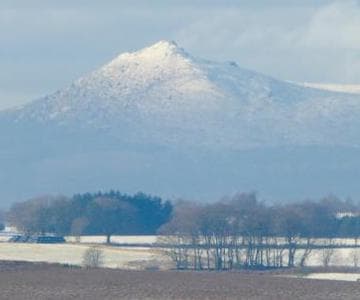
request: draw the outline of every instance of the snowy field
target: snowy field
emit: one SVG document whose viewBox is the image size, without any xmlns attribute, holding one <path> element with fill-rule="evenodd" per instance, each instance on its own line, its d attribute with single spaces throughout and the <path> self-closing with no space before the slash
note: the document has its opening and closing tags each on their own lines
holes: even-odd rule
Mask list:
<svg viewBox="0 0 360 300">
<path fill-rule="evenodd" d="M 63 264 L 80 265 L 82 264 L 82 258 L 84 253 L 89 246 L 80 244 L 44 244 L 10 243 L 0 243 L 0 260 L 23 261 L 42 262 L 59 263 Z M 142 247 L 131 248 L 133 247 L 114 247 L 101 245 L 100 247 L 103 251 L 104 262 L 103 266 L 110 268 L 137 269 L 144 269 L 159 266 L 166 267 L 166 258 L 163 258 L 160 250 Z"/>
<path fill-rule="evenodd" d="M 332 280 L 351 281 L 356 281 L 360 280 L 360 273 L 313 273 L 303 277 L 306 278 L 311 279 L 328 280 Z"/>
<path fill-rule="evenodd" d="M 111 238 L 111 242 L 117 244 L 127 244 L 132 245 L 136 244 L 141 245 L 151 245 L 155 243 L 156 243 L 157 237 L 158 236 L 112 236 Z M 106 237 L 104 236 L 80 236 L 82 237 L 67 236 L 65 238 L 67 242 L 93 243 L 97 243 L 101 244 L 106 243 Z"/>
<path fill-rule="evenodd" d="M 82 265 L 82 257 L 87 248 L 96 245 L 102 249 L 104 257 L 104 267 L 112 268 L 131 269 L 136 269 L 141 270 L 149 268 L 169 269 L 173 267 L 170 259 L 164 256 L 161 249 L 154 247 L 157 240 L 157 236 L 112 236 L 111 242 L 119 244 L 123 246 L 110 246 L 103 244 L 107 241 L 105 236 L 83 236 L 79 238 L 73 237 L 66 237 L 67 244 L 41 244 L 19 243 L 9 243 L 7 241 L 11 234 L 2 234 L 0 237 L 0 260 L 22 261 L 45 262 L 78 265 Z M 360 261 L 360 248 L 340 248 L 334 249 L 329 259 L 329 266 L 340 267 L 354 267 L 355 263 Z M 305 278 L 320 279 L 354 281 L 360 278 L 360 274 L 350 273 L 313 273 L 304 276 Z M 306 266 L 313 267 L 323 266 L 324 258 L 327 255 L 326 250 L 313 250 L 306 262 Z M 353 244 L 354 240 L 344 240 L 336 240 L 336 244 L 345 245 Z M 296 262 L 300 261 L 303 250 L 298 250 L 296 256 Z M 286 262 L 286 250 L 283 255 Z"/>
<path fill-rule="evenodd" d="M 91 245 L 83 244 L 44 244 L 10 243 L 0 243 L 0 260 L 19 261 L 44 262 L 78 265 L 82 265 L 82 257 L 85 251 Z M 157 268 L 164 270 L 172 268 L 172 264 L 168 258 L 164 257 L 160 249 L 145 247 L 121 247 L 98 245 L 103 251 L 104 261 L 103 267 L 112 268 L 140 270 Z M 357 281 L 360 277 L 360 273 L 312 273 L 306 275 L 289 277 L 299 277 L 313 279 L 353 281 Z M 336 266 L 352 266 L 352 249 L 336 249 L 329 265 Z M 321 266 L 321 251 L 315 251 L 309 259 L 307 266 Z M 301 251 L 299 251 L 299 257 L 300 257 Z"/>
<path fill-rule="evenodd" d="M 303 274 L 297 275 L 279 275 L 279 277 L 301 278 L 320 280 L 331 280 L 344 281 L 348 281 L 353 282 L 360 281 L 360 273 L 351 273 L 331 272 L 316 272 L 304 275 Z"/>
</svg>

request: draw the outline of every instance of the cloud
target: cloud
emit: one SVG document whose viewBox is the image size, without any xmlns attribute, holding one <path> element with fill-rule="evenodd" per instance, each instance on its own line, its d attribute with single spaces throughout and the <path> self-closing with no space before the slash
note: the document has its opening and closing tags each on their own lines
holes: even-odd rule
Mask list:
<svg viewBox="0 0 360 300">
<path fill-rule="evenodd" d="M 360 71 L 358 67 L 360 63 L 360 6 L 358 1 L 337 1 L 318 7 L 305 6 L 297 7 L 285 6 L 275 9 L 270 6 L 255 10 L 238 8 L 211 14 L 181 29 L 178 33 L 178 39 L 186 46 L 193 49 L 198 54 L 207 54 L 210 58 L 235 59 L 243 66 L 273 75 L 279 78 L 302 81 L 322 81 L 359 83 Z"/>
<path fill-rule="evenodd" d="M 300 39 L 302 45 L 312 48 L 322 48 L 343 49 L 360 50 L 360 6 L 358 1 L 338 1 L 319 10 L 314 14 L 301 40 Z"/>
</svg>

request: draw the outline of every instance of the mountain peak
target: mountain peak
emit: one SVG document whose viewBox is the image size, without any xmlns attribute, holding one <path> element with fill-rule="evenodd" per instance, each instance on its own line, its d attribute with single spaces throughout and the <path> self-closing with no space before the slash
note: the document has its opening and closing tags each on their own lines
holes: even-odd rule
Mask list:
<svg viewBox="0 0 360 300">
<path fill-rule="evenodd" d="M 167 50 L 171 50 L 180 48 L 176 42 L 172 40 L 161 40 L 143 49 L 156 49 Z"/>
<path fill-rule="evenodd" d="M 112 61 L 111 64 L 117 63 L 117 62 L 130 59 L 139 60 L 154 60 L 159 59 L 161 60 L 165 58 L 176 57 L 189 58 L 190 56 L 184 49 L 178 46 L 176 42 L 164 40 L 160 40 L 160 41 L 154 44 L 134 52 L 129 52 L 121 54 Z"/>
<path fill-rule="evenodd" d="M 184 49 L 180 47 L 179 47 L 175 41 L 160 40 L 160 41 L 137 52 L 136 53 L 148 54 L 155 55 L 162 55 L 181 54 L 187 56 L 189 55 L 184 51 Z"/>
</svg>

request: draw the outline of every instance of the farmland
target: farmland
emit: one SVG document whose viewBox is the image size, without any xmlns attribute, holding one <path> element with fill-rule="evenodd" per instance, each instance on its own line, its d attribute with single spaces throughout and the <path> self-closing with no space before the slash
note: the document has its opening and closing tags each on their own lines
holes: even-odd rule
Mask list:
<svg viewBox="0 0 360 300">
<path fill-rule="evenodd" d="M 0 243 L 0 260 L 15 261 L 44 262 L 76 265 L 80 266 L 82 263 L 82 257 L 89 245 L 83 244 L 42 244 L 20 243 Z M 162 257 L 160 250 L 143 247 L 115 247 L 103 245 L 98 246 L 102 250 L 104 258 L 104 262 L 103 266 L 109 268 L 134 269 L 142 269 L 156 265 L 166 267 L 166 263 Z M 164 262 L 160 263 L 160 258 Z"/>
<path fill-rule="evenodd" d="M 109 268 L 134 269 L 140 270 L 150 267 L 154 267 L 162 269 L 170 269 L 174 267 L 169 258 L 164 255 L 164 250 L 156 245 L 157 236 L 114 236 L 112 239 L 113 245 L 105 245 L 106 236 L 82 236 L 77 243 L 75 237 L 66 237 L 67 243 L 59 244 L 9 243 L 4 236 L 2 242 L 0 242 L 0 260 L 20 261 L 44 262 L 77 265 L 81 265 L 83 254 L 87 248 L 94 245 L 99 247 L 104 253 L 104 262 L 103 266 Z M 353 241 L 344 239 L 335 241 L 339 244 L 344 245 L 344 247 L 335 249 L 331 257 L 329 265 L 339 267 L 343 266 L 348 267 L 353 267 L 354 253 L 360 253 L 360 248 L 353 248 L 349 247 Z M 322 250 L 313 250 L 307 261 L 307 266 L 317 267 L 322 265 Z M 299 261 L 302 254 L 302 250 L 298 250 L 296 260 Z"/>
<path fill-rule="evenodd" d="M 80 238 L 70 237 L 66 237 L 67 243 L 61 244 L 9 243 L 4 236 L 0 245 L 0 261 L 19 261 L 53 263 L 76 266 L 81 266 L 85 251 L 90 247 L 95 246 L 102 250 L 103 256 L 103 262 L 102 267 L 106 268 L 126 270 L 170 270 L 175 268 L 174 264 L 168 256 L 164 255 L 164 249 L 156 245 L 157 236 L 113 236 L 111 241 L 116 244 L 110 245 L 105 244 L 106 236 L 81 236 Z M 316 279 L 344 280 L 351 281 L 356 281 L 360 276 L 360 268 L 354 268 L 354 251 L 360 252 L 360 248 L 346 248 L 353 244 L 353 240 L 336 240 L 337 245 L 343 245 L 343 248 L 334 249 L 328 268 L 322 268 L 322 262 L 323 254 L 322 250 L 317 249 L 313 250 L 307 261 L 306 266 L 312 270 L 306 274 L 282 273 L 279 275 L 283 276 L 304 277 Z M 296 262 L 300 260 L 303 250 L 299 249 L 297 253 Z"/>
<path fill-rule="evenodd" d="M 5 262 L 0 262 L 0 286 L 1 290 L 0 299 L 149 299 L 296 299 L 358 299 L 360 294 L 360 285 L 356 282 L 352 282 L 313 280 L 294 278 L 281 278 L 264 273 L 214 272 L 147 271 L 134 271 L 128 270 L 67 268 L 57 265 Z"/>
</svg>

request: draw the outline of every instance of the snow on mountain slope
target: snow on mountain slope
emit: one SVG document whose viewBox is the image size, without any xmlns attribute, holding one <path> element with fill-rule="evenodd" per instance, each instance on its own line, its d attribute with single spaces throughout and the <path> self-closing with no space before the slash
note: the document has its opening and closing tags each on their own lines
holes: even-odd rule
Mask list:
<svg viewBox="0 0 360 300">
<path fill-rule="evenodd" d="M 163 41 L 143 50 L 133 53 L 126 53 L 119 56 L 103 67 L 79 79 L 66 89 L 60 91 L 25 108 L 22 115 L 25 119 L 31 110 L 33 118 L 43 121 L 50 120 L 62 121 L 77 118 L 84 114 L 93 113 L 95 119 L 108 122 L 117 114 L 125 111 L 145 114 L 168 112 L 176 110 L 177 114 L 192 109 L 211 109 L 216 103 L 211 101 L 219 98 L 220 91 L 207 79 L 206 75 L 189 56 L 173 43 Z M 87 122 L 95 122 L 93 118 Z"/>
<path fill-rule="evenodd" d="M 161 41 L 138 52 L 122 54 L 101 68 L 79 79 L 67 88 L 34 102 L 15 112 L 13 118 L 19 121 L 34 121 L 42 123 L 73 124 L 77 126 L 107 129 L 111 134 L 125 137 L 124 128 L 128 141 L 147 140 L 166 145 L 170 143 L 177 145 L 192 144 L 195 138 L 199 144 L 215 147 L 219 145 L 235 149 L 266 145 L 353 144 L 359 134 L 357 130 L 348 129 L 349 124 L 359 126 L 360 95 L 349 95 L 309 88 L 271 78 L 239 67 L 234 62 L 218 63 L 193 57 L 173 42 Z"/>
<path fill-rule="evenodd" d="M 352 84 L 335 84 L 315 83 L 303 83 L 299 85 L 301 85 L 305 87 L 307 87 L 324 90 L 335 92 L 349 93 L 354 94 L 360 94 L 360 85 Z"/>
<path fill-rule="evenodd" d="M 164 195 L 213 199 L 232 192 L 256 190 L 270 198 L 277 199 L 323 195 L 330 192 L 360 196 L 358 181 L 360 166 L 360 95 L 328 91 L 279 80 L 242 68 L 231 62 L 219 63 L 193 57 L 173 42 L 162 41 L 137 52 L 122 54 L 99 69 L 82 77 L 66 88 L 19 108 L 0 112 L 0 199 L 17 200 L 43 193 L 70 193 L 102 189 L 119 188 L 126 192 L 144 191 Z"/>
</svg>

